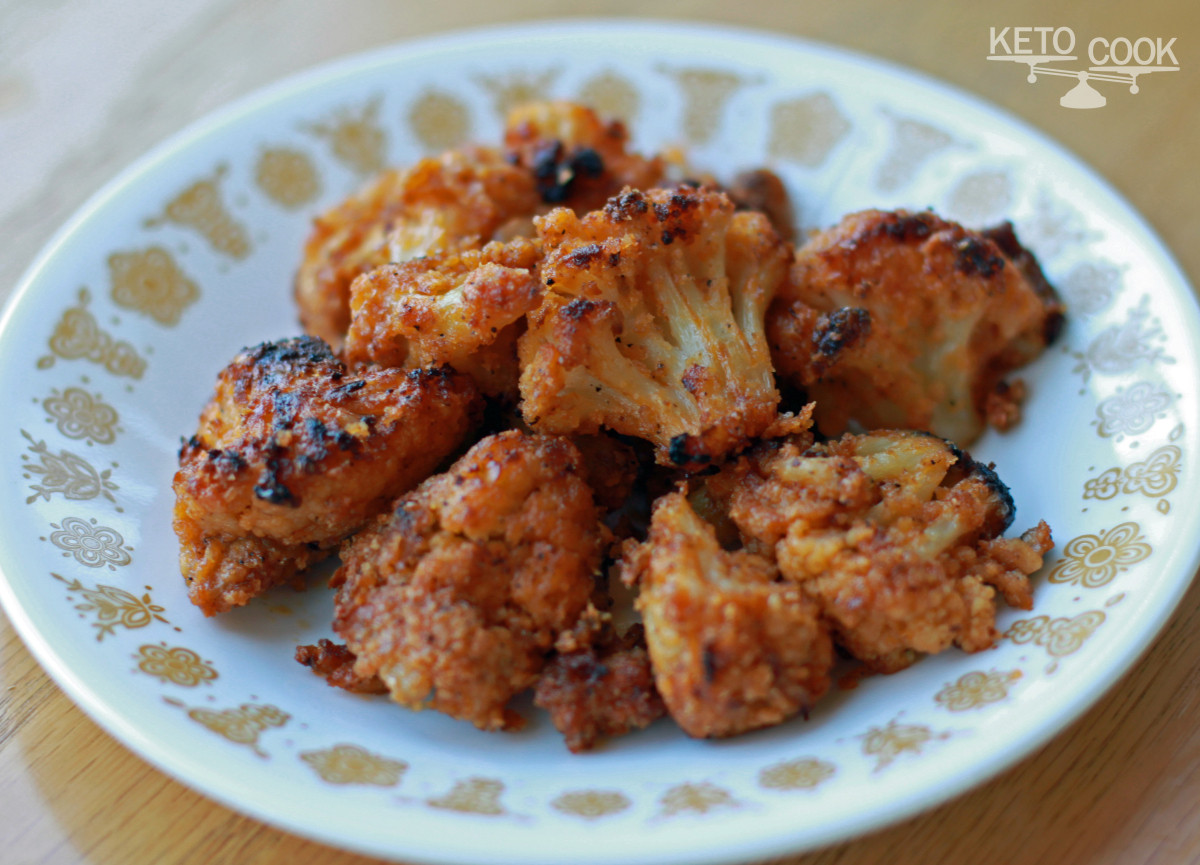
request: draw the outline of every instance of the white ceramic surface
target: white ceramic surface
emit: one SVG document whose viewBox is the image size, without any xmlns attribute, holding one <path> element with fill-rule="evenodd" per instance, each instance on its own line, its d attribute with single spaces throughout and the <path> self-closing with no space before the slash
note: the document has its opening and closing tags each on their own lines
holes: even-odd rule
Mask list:
<svg viewBox="0 0 1200 865">
<path fill-rule="evenodd" d="M 1086 167 L 1020 123 L 964 94 L 876 61 L 793 40 L 677 24 L 580 22 L 490 30 L 404 44 L 303 75 L 239 103 L 175 137 L 116 179 L 72 220 L 31 268 L 7 311 L 0 340 L 0 378 L 8 398 L 0 450 L 11 477 L 0 535 L 0 601 L 45 668 L 104 728 L 168 773 L 239 810 L 314 839 L 382 856 L 437 863 L 727 862 L 789 852 L 848 837 L 929 807 L 995 774 L 1062 729 L 1132 665 L 1166 621 L 1196 571 L 1200 502 L 1183 494 L 1196 484 L 1198 327 L 1192 291 L 1144 222 Z M 1037 578 L 1034 613 L 1003 610 L 999 648 L 973 657 L 954 651 L 828 697 L 808 719 L 725 742 L 690 741 L 666 721 L 584 756 L 571 756 L 542 714 L 520 735 L 485 734 L 447 718 L 335 691 L 290 659 L 294 645 L 328 635 L 328 592 L 280 593 L 212 621 L 189 605 L 177 569 L 169 485 L 180 437 L 190 434 L 217 372 L 243 345 L 298 333 L 289 287 L 311 216 L 353 191 L 378 164 L 404 164 L 457 138 L 496 141 L 505 105 L 542 96 L 584 99 L 625 113 L 639 148 L 685 145 L 694 164 L 720 176 L 765 163 L 787 180 L 803 228 L 824 226 L 861 207 L 930 207 L 974 226 L 1010 218 L 1070 304 L 1069 325 L 1060 341 L 1024 375 L 1030 389 L 1025 421 L 1007 436 L 989 433 L 972 452 L 995 463 L 1019 504 L 1015 532 L 1046 518 L 1060 545 Z"/>
</svg>

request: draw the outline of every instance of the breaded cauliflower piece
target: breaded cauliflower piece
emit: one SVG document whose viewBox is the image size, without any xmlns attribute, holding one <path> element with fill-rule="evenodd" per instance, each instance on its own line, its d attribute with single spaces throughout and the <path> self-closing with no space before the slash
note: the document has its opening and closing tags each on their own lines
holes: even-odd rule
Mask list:
<svg viewBox="0 0 1200 865">
<path fill-rule="evenodd" d="M 355 656 L 345 645 L 335 643 L 327 639 L 320 639 L 316 645 L 299 645 L 294 654 L 295 660 L 326 680 L 329 685 L 355 693 L 382 694 L 387 692 L 387 688 L 377 676 L 361 677 L 354 672 Z"/>
<path fill-rule="evenodd" d="M 303 567 L 330 554 L 343 539 L 381 511 L 398 495 L 425 479 L 462 441 L 477 421 L 479 396 L 468 378 L 448 371 L 374 371 L 352 376 L 319 338 L 306 337 L 259 345 L 242 353 L 220 373 L 214 397 L 201 415 L 198 431 L 182 446 L 175 481 L 174 527 L 181 544 L 180 564 L 192 600 L 209 616 L 243 604 L 275 584 L 292 581 Z"/>
<path fill-rule="evenodd" d="M 645 189 L 660 186 L 664 178 L 665 164 L 660 156 L 647 158 L 628 151 L 628 132 L 620 120 L 605 121 L 589 107 L 562 101 L 533 103 L 517 107 L 508 115 L 504 143 L 512 161 L 529 171 L 534 178 L 541 200 L 547 204 L 566 206 L 581 214 L 602 207 L 608 199 L 626 187 Z"/>
<path fill-rule="evenodd" d="M 515 430 L 484 438 L 443 474 L 436 475 L 397 501 L 391 511 L 342 547 L 342 566 L 332 580 L 338 587 L 333 628 L 357 657 L 353 671 L 360 677 L 380 676 L 395 701 L 412 709 L 432 708 L 487 730 L 519 727 L 520 718 L 505 708 L 510 698 L 535 683 L 558 634 L 573 627 L 589 601 L 602 551 L 602 531 L 591 492 L 583 480 L 578 452 L 563 438 L 527 435 Z"/>
<path fill-rule="evenodd" d="M 676 491 L 656 500 L 648 540 L 629 547 L 622 561 L 623 580 L 641 585 L 636 605 L 643 616 L 646 640 L 658 688 L 669 712 L 683 730 L 693 737 L 725 737 L 776 724 L 810 708 L 829 688 L 833 650 L 828 628 L 819 618 L 817 605 L 795 584 L 782 580 L 773 561 L 747 550 L 723 551 L 711 526 L 699 518 L 684 495 Z"/>
<path fill-rule="evenodd" d="M 641 624 L 632 625 L 624 635 L 618 636 L 610 615 L 589 607 L 573 629 L 560 635 L 555 646 L 556 652 L 543 671 L 535 690 L 535 704 L 547 710 L 554 725 L 564 736 L 567 747 L 575 754 L 590 750 L 601 740 L 622 735 L 645 727 L 665 714 L 665 707 L 657 691 Z"/>
<path fill-rule="evenodd" d="M 725 194 L 680 186 L 677 190 L 625 191 L 582 219 L 562 208 L 537 221 L 545 252 L 541 275 L 547 290 L 541 306 L 528 315 L 529 329 L 520 340 L 522 414 L 533 429 L 562 434 L 589 433 L 605 427 L 655 443 L 657 462 L 691 470 L 716 462 L 763 433 L 775 418 L 779 400 L 763 327 L 764 314 L 785 274 L 790 252 L 762 214 L 737 212 Z"/>
<path fill-rule="evenodd" d="M 898 428 L 928 431 L 965 445 L 976 439 L 988 421 L 1004 429 L 1019 419 L 1020 386 L 1008 387 L 1003 377 L 1036 358 L 1061 330 L 1064 308 L 1032 256 L 1018 244 L 1010 226 L 979 234 L 928 213 L 868 211 L 848 215 L 838 225 L 814 235 L 797 253 L 790 275 L 767 314 L 767 330 L 777 372 L 816 400 L 817 427 L 827 435 L 841 434 L 852 419 L 865 428 Z"/>
<path fill-rule="evenodd" d="M 1044 521 L 1017 540 L 1000 538 L 1016 512 L 1008 490 L 991 469 L 979 464 L 955 446 L 933 435 L 906 431 L 883 431 L 810 446 L 808 440 L 767 442 L 705 481 L 712 500 L 727 504 L 729 517 L 747 542 L 774 554 L 782 575 L 819 604 L 822 616 L 832 624 L 835 641 L 875 671 L 891 673 L 911 665 L 921 653 L 937 653 L 954 644 L 971 653 L 990 647 L 995 643 L 995 590 L 999 590 L 1009 605 L 1028 610 L 1033 605 L 1028 575 L 1037 570 L 1053 542 Z"/>
<path fill-rule="evenodd" d="M 492 242 L 480 249 L 446 252 L 380 267 L 356 278 L 351 289 L 351 321 L 343 355 L 351 367 L 373 364 L 386 367 L 419 368 L 446 365 L 471 375 L 484 393 L 491 396 L 509 395 L 515 402 L 519 372 L 515 345 L 525 314 L 540 303 L 542 292 L 537 269 L 542 254 L 539 242 L 519 238 L 507 244 Z"/>
<path fill-rule="evenodd" d="M 532 175 L 495 148 L 469 147 L 421 160 L 409 169 L 388 171 L 340 205 L 317 217 L 306 243 L 294 290 L 303 328 L 339 350 L 350 323 L 350 294 L 352 281 L 361 274 L 388 263 L 398 263 L 428 255 L 477 248 L 494 239 L 508 239 L 514 222 L 523 225 L 526 233 L 533 232 L 529 221 L 542 204 Z"/>
</svg>

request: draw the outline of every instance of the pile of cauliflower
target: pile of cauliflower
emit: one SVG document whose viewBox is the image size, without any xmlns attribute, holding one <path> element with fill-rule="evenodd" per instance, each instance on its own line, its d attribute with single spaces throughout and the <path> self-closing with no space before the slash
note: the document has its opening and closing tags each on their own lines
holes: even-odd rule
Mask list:
<svg viewBox="0 0 1200 865">
<path fill-rule="evenodd" d="M 1016 509 L 998 474 L 963 451 L 989 424 L 1004 430 L 1019 421 L 1023 384 L 1006 376 L 1038 356 L 1062 326 L 1063 305 L 1009 225 L 978 233 L 925 212 L 860 211 L 795 248 L 786 190 L 770 171 L 747 172 L 725 186 L 662 158 L 633 153 L 624 126 L 571 103 L 545 103 L 514 111 L 500 147 L 468 146 L 388 173 L 315 221 L 295 284 L 305 335 L 245 349 L 219 376 L 215 394 L 180 452 L 174 519 L 189 596 L 208 616 L 224 612 L 284 583 L 302 587 L 308 566 L 336 554 L 334 639 L 299 648 L 295 657 L 338 688 L 387 695 L 409 709 L 431 708 L 489 731 L 521 727 L 512 698 L 529 690 L 575 752 L 669 716 L 691 737 L 727 737 L 805 715 L 830 688 L 839 653 L 867 672 L 890 674 L 951 646 L 973 653 L 994 645 L 997 595 L 1021 610 L 1033 606 L 1030 581 L 1053 542 L 1044 521 L 1017 537 L 1004 537 Z"/>
</svg>

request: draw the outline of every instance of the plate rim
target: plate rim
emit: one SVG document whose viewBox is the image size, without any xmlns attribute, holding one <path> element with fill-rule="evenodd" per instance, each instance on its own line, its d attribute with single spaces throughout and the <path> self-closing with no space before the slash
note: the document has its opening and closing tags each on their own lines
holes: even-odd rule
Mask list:
<svg viewBox="0 0 1200 865">
<path fill-rule="evenodd" d="M 869 67 L 904 82 L 980 108 L 1011 125 L 1017 135 L 1080 169 L 1102 194 L 1119 204 L 1121 218 L 1131 221 L 1140 233 L 1139 244 L 1158 267 L 1184 289 L 1193 323 L 1200 318 L 1200 308 L 1191 281 L 1148 221 L 1101 173 L 1041 130 L 977 94 L 900 63 L 804 37 L 709 21 L 609 17 L 541 19 L 445 31 L 400 40 L 315 65 L 255 89 L 189 123 L 130 162 L 79 206 L 49 239 L 22 274 L 0 314 L 0 345 L 41 273 L 81 229 L 136 180 L 172 158 L 175 153 L 268 106 L 305 91 L 391 64 L 407 49 L 429 54 L 522 36 L 556 37 L 594 36 L 599 30 L 652 32 L 729 41 L 744 49 L 757 43 Z M 1151 620 L 1141 621 L 1141 646 L 1120 653 L 1106 685 L 1035 726 L 1036 731 L 1008 750 L 988 756 L 941 788 L 812 831 L 781 833 L 751 841 L 742 838 L 735 849 L 705 851 L 687 850 L 655 861 L 713 863 L 795 853 L 857 838 L 949 802 L 1011 768 L 1080 719 L 1125 678 L 1159 638 L 1200 570 L 1199 542 L 1183 557 L 1191 574 L 1162 596 Z M 94 722 L 142 759 L 199 794 L 284 831 L 330 846 L 382 857 L 432 863 L 467 863 L 480 860 L 451 856 L 427 844 L 400 851 L 322 833 L 299 818 L 290 819 L 227 794 L 218 783 L 204 785 L 174 768 L 172 752 L 119 712 L 97 688 L 86 683 L 67 664 L 16 597 L 7 570 L 19 572 L 22 566 L 0 551 L 0 605 L 40 666 Z M 487 860 L 496 863 L 554 862 L 561 853 L 542 855 L 525 851 L 495 851 Z M 575 861 L 608 861 L 608 854 Z"/>
</svg>

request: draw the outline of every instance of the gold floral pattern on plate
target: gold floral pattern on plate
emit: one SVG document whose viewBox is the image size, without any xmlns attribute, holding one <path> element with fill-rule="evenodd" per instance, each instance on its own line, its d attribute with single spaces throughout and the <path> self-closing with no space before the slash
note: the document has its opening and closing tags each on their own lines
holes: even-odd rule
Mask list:
<svg viewBox="0 0 1200 865">
<path fill-rule="evenodd" d="M 80 387 L 68 387 L 60 392 L 57 388 L 52 389 L 50 395 L 41 401 L 41 406 L 60 434 L 74 440 L 82 439 L 95 444 L 112 444 L 120 431 L 118 411 L 102 400 L 101 394 L 92 395 Z"/>
<path fill-rule="evenodd" d="M 500 816 L 508 813 L 499 800 L 504 791 L 505 786 L 502 781 L 490 778 L 472 777 L 457 782 L 446 795 L 427 799 L 426 804 L 430 807 L 464 813 L 488 816 Z"/>
<path fill-rule="evenodd" d="M 1081 375 L 1086 383 L 1092 374 L 1117 375 L 1129 373 L 1142 364 L 1175 363 L 1174 358 L 1166 354 L 1163 345 L 1167 338 L 1158 319 L 1151 317 L 1149 309 L 1149 295 L 1144 295 L 1136 306 L 1128 311 L 1124 322 L 1110 326 L 1097 335 L 1083 353 L 1073 353 L 1077 363 L 1072 371 Z"/>
<path fill-rule="evenodd" d="M 722 119 L 728 103 L 735 93 L 750 81 L 745 77 L 722 69 L 694 67 L 676 68 L 663 66 L 658 68 L 660 72 L 675 81 L 683 95 L 683 131 L 687 140 L 695 145 L 709 142 L 722 126 Z"/>
<path fill-rule="evenodd" d="M 665 818 L 687 813 L 704 815 L 715 809 L 740 807 L 741 803 L 728 790 L 708 782 L 692 783 L 688 782 L 672 786 L 662 795 L 659 801 L 661 808 L 658 816 Z"/>
<path fill-rule="evenodd" d="M 1096 314 L 1106 309 L 1113 301 L 1121 289 L 1122 269 L 1101 258 L 1077 264 L 1073 268 L 1059 284 L 1059 288 L 1072 314 L 1086 316 Z"/>
<path fill-rule="evenodd" d="M 564 792 L 551 801 L 550 806 L 561 813 L 590 820 L 610 816 L 626 810 L 633 804 L 627 795 L 619 791 L 611 790 L 578 790 Z"/>
<path fill-rule="evenodd" d="M 90 292 L 85 288 L 80 288 L 75 305 L 65 310 L 56 324 L 48 342 L 51 354 L 40 357 L 36 363 L 38 369 L 48 369 L 54 365 L 56 358 L 67 360 L 86 360 L 99 365 L 114 375 L 140 379 L 145 371 L 147 363 L 129 342 L 117 339 L 100 327 L 96 319 L 87 307 L 91 299 Z"/>
<path fill-rule="evenodd" d="M 386 166 L 387 133 L 379 122 L 379 114 L 382 98 L 376 95 L 357 108 L 344 107 L 336 110 L 329 120 L 316 121 L 305 126 L 305 130 L 326 141 L 335 159 L 359 175 L 366 176 L 379 172 Z"/>
<path fill-rule="evenodd" d="M 1001 671 L 993 670 L 988 672 L 976 671 L 969 672 L 961 676 L 954 682 L 946 684 L 934 697 L 935 702 L 951 712 L 962 712 L 981 708 L 1008 699 L 1010 687 L 1022 676 L 1020 670 Z"/>
<path fill-rule="evenodd" d="M 145 227 L 152 228 L 170 223 L 199 233 L 216 253 L 238 260 L 246 259 L 253 252 L 250 236 L 244 225 L 235 218 L 224 202 L 220 187 L 222 180 L 228 172 L 228 166 L 222 162 L 209 176 L 199 179 L 179 193 L 168 202 L 160 215 L 145 220 Z"/>
<path fill-rule="evenodd" d="M 493 109 L 502 122 L 514 108 L 527 103 L 544 101 L 551 98 L 551 90 L 561 71 L 557 66 L 539 71 L 517 70 L 501 74 L 476 76 L 476 80 L 491 96 Z"/>
<path fill-rule="evenodd" d="M 621 118 L 628 126 L 636 123 L 640 109 L 641 99 L 637 86 L 627 78 L 612 70 L 606 70 L 586 80 L 579 91 L 579 100 L 583 103 L 594 107 L 602 116 Z"/>
<path fill-rule="evenodd" d="M 943 130 L 914 118 L 896 116 L 888 112 L 884 112 L 891 125 L 891 141 L 888 150 L 877 167 L 874 178 L 874 185 L 880 192 L 892 192 L 898 190 L 912 181 L 919 170 L 934 155 L 952 144 L 953 138 Z"/>
<path fill-rule="evenodd" d="M 820 166 L 851 130 L 851 122 L 839 109 L 829 93 L 819 92 L 810 95 L 777 103 L 771 110 L 768 150 L 771 156 L 812 168 Z"/>
<path fill-rule="evenodd" d="M 51 452 L 44 440 L 39 441 L 22 428 L 21 433 L 30 443 L 28 447 L 29 454 L 22 457 L 23 478 L 33 481 L 28 486 L 34 493 L 26 498 L 26 504 L 30 504 L 39 499 L 49 501 L 52 496 L 61 494 L 65 499 L 73 501 L 86 501 L 101 497 L 115 503 L 113 492 L 120 488 L 111 478 L 112 469 L 97 470 L 89 461 L 71 451 L 64 449 L 56 453 Z"/>
<path fill-rule="evenodd" d="M 758 774 L 758 785 L 763 789 L 786 791 L 813 790 L 835 775 L 837 768 L 835 764 L 815 758 L 808 757 L 780 762 L 762 769 Z"/>
<path fill-rule="evenodd" d="M 235 708 L 216 710 L 203 707 L 189 707 L 181 701 L 164 696 L 164 702 L 185 710 L 188 718 L 234 744 L 248 747 L 261 758 L 268 759 L 269 755 L 259 744 L 260 735 L 272 728 L 282 728 L 291 720 L 291 716 L 277 707 L 269 704 L 244 703 Z"/>
<path fill-rule="evenodd" d="M 945 732 L 935 733 L 928 725 L 910 724 L 900 724 L 898 718 L 894 718 L 882 727 L 870 727 L 866 733 L 861 735 L 863 755 L 875 761 L 873 772 L 879 772 L 885 769 L 902 755 L 919 756 L 931 742 L 950 738 L 951 733 Z"/>
<path fill-rule="evenodd" d="M 255 183 L 268 199 L 287 210 L 296 210 L 316 199 L 321 191 L 320 172 L 308 153 L 292 148 L 279 146 L 263 149 L 255 165 Z"/>
<path fill-rule="evenodd" d="M 1123 522 L 1108 530 L 1102 530 L 1097 534 L 1084 534 L 1069 541 L 1063 549 L 1063 556 L 1053 567 L 1048 576 L 1049 582 L 1070 584 L 1092 589 L 1107 585 L 1120 573 L 1145 560 L 1152 554 L 1152 548 L 1141 533 L 1141 528 L 1137 522 Z"/>
<path fill-rule="evenodd" d="M 163 325 L 170 327 L 177 325 L 184 310 L 200 298 L 200 290 L 196 283 L 186 275 L 169 252 L 161 246 L 152 246 L 144 250 L 112 253 L 108 258 L 111 286 L 111 297 L 117 305 L 146 315 Z"/>
<path fill-rule="evenodd" d="M 329 749 L 301 752 L 299 758 L 311 767 L 323 781 L 336 785 L 360 785 L 386 787 L 397 786 L 410 765 L 405 761 L 392 759 L 374 754 L 354 744 L 339 744 Z"/>
<path fill-rule="evenodd" d="M 1044 648 L 1052 660 L 1046 669 L 1047 675 L 1056 671 L 1059 660 L 1077 652 L 1106 620 L 1106 615 L 1098 610 L 1091 610 L 1072 617 L 1062 617 L 1052 618 L 1046 614 L 1014 622 L 1003 635 L 1015 644 L 1031 644 Z M 1119 603 L 1121 596 L 1115 601 Z M 1109 606 L 1114 602 L 1110 599 Z"/>
<path fill-rule="evenodd" d="M 1168 444 L 1157 448 L 1147 458 L 1124 467 L 1113 467 L 1086 481 L 1084 485 L 1083 499 L 1110 500 L 1121 494 L 1138 494 L 1157 499 L 1156 507 L 1163 515 L 1170 512 L 1170 504 L 1164 497 L 1176 488 L 1181 467 L 1182 450 L 1177 446 Z"/>
<path fill-rule="evenodd" d="M 87 618 L 89 614 L 94 617 L 93 625 L 97 630 L 96 641 L 102 641 L 105 636 L 114 635 L 117 628 L 134 630 L 149 626 L 155 621 L 169 623 L 161 614 L 165 611 L 163 607 L 154 604 L 148 591 L 139 597 L 123 589 L 107 585 L 97 585 L 93 588 L 86 587 L 79 580 L 71 580 L 52 572 L 51 576 L 66 585 L 68 602 L 74 602 L 77 596 L 83 600 L 74 606 L 82 618 Z"/>
<path fill-rule="evenodd" d="M 441 152 L 470 140 L 472 124 L 470 108 L 454 94 L 439 89 L 431 88 L 423 92 L 411 105 L 408 112 L 408 125 L 426 152 Z"/>
<path fill-rule="evenodd" d="M 119 532 L 107 526 L 98 525 L 95 518 L 85 519 L 74 517 L 62 518 L 61 524 L 51 523 L 53 530 L 45 539 L 63 551 L 63 557 L 73 557 L 78 564 L 91 568 L 106 567 L 111 570 L 128 565 L 132 562 L 132 547 L 128 546 Z"/>
<path fill-rule="evenodd" d="M 158 679 L 164 684 L 168 683 L 191 688 L 211 683 L 218 678 L 218 673 L 211 663 L 202 659 L 198 653 L 185 647 L 172 647 L 164 642 L 156 644 L 147 644 L 140 646 L 137 653 L 132 656 L 137 663 L 137 668 L 140 672 Z"/>
<path fill-rule="evenodd" d="M 1100 236 L 1088 223 L 1078 210 L 1043 187 L 1038 190 L 1035 205 L 1028 220 L 1022 222 L 1018 233 L 1040 258 L 1051 259 L 1067 248 L 1079 247 Z"/>
<path fill-rule="evenodd" d="M 993 169 L 984 169 L 970 174 L 960 179 L 951 190 L 947 199 L 947 211 L 957 220 L 973 226 L 978 226 L 1000 218 L 1010 210 L 1013 197 L 1013 183 L 1007 171 Z"/>
<path fill-rule="evenodd" d="M 1126 436 L 1134 437 L 1149 431 L 1156 421 L 1164 417 L 1176 397 L 1148 381 L 1140 381 L 1124 389 L 1119 388 L 1116 394 L 1100 402 L 1097 408 L 1097 420 L 1092 422 L 1099 436 L 1121 442 Z"/>
</svg>

